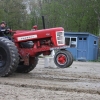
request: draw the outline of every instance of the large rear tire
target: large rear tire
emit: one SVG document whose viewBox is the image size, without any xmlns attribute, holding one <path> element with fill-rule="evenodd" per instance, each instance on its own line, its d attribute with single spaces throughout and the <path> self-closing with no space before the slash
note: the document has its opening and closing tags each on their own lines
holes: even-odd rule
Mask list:
<svg viewBox="0 0 100 100">
<path fill-rule="evenodd" d="M 8 38 L 0 37 L 0 76 L 6 77 L 7 76 L 11 75 L 13 72 L 14 74 L 14 72 L 16 69 L 18 65 L 19 61 L 19 56 L 18 51 L 16 47 L 13 42 L 7 39 Z"/>
<path fill-rule="evenodd" d="M 17 66 L 16 72 L 21 73 L 28 73 L 33 70 L 36 66 L 38 62 L 38 57 L 32 57 L 30 58 L 29 59 L 29 65 L 24 65 L 24 62 L 20 62 L 18 68 Z"/>
<path fill-rule="evenodd" d="M 73 62 L 73 57 L 70 52 L 69 52 L 66 50 L 60 50 L 56 52 L 54 57 L 54 61 L 57 66 L 61 68 L 66 68 L 70 66 Z"/>
</svg>

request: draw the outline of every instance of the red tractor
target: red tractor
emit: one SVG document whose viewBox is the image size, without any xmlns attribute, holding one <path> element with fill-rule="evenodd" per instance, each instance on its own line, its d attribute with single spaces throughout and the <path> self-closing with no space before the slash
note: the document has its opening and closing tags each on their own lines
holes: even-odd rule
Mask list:
<svg viewBox="0 0 100 100">
<path fill-rule="evenodd" d="M 65 46 L 64 31 L 65 30 L 61 27 L 47 29 L 37 30 L 35 26 L 34 29 L 35 30 L 20 30 L 14 31 L 14 33 L 12 37 L 12 41 L 4 37 L 0 37 L 0 76 L 7 76 L 11 75 L 14 71 L 21 73 L 27 73 L 33 70 L 36 66 L 38 62 L 38 56 L 42 54 L 45 55 L 50 55 L 52 51 L 52 50 L 56 50 L 55 56 L 54 57 L 54 61 L 57 66 L 61 68 L 66 68 L 70 66 L 72 64 L 73 60 L 72 54 L 68 51 L 66 50 L 67 46 Z"/>
</svg>

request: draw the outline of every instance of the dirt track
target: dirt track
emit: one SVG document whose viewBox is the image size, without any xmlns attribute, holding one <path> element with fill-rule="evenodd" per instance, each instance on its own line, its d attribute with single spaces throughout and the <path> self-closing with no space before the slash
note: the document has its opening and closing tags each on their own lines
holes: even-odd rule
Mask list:
<svg viewBox="0 0 100 100">
<path fill-rule="evenodd" d="M 44 60 L 42 59 L 40 59 L 39 63 L 35 69 L 31 72 L 28 74 L 23 74 L 13 73 L 15 74 L 11 76 L 6 78 L 0 78 L 0 100 L 90 100 L 100 100 L 100 63 L 86 62 L 74 62 L 72 66 L 68 68 L 64 69 L 54 68 L 44 68 Z"/>
</svg>

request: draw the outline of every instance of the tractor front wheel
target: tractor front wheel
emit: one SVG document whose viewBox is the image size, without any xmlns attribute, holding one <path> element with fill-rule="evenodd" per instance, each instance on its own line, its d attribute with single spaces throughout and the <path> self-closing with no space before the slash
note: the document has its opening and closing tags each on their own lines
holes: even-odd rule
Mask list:
<svg viewBox="0 0 100 100">
<path fill-rule="evenodd" d="M 71 54 L 72 53 L 70 53 L 66 50 L 60 50 L 56 52 L 54 57 L 54 61 L 57 66 L 61 68 L 66 68 L 70 66 L 72 64 L 73 60 L 72 58 L 73 58 Z"/>
</svg>

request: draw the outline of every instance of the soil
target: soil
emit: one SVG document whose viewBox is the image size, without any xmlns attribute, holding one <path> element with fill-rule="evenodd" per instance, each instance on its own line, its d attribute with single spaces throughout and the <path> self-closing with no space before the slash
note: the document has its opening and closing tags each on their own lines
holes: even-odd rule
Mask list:
<svg viewBox="0 0 100 100">
<path fill-rule="evenodd" d="M 38 64 L 34 70 L 27 74 L 23 74 L 15 73 L 12 75 L 8 77 L 1 77 L 0 80 L 0 100 L 90 100 L 100 100 L 100 63 L 98 62 L 82 62 L 74 61 L 72 65 L 68 68 L 63 69 L 56 67 L 44 67 L 44 58 L 40 58 Z"/>
</svg>

